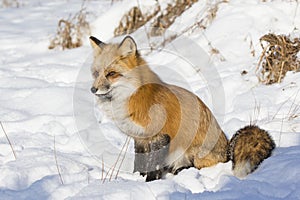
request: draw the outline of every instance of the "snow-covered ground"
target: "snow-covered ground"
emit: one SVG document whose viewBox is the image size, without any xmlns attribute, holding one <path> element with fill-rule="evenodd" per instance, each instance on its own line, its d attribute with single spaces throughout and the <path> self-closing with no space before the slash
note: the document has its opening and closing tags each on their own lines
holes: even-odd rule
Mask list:
<svg viewBox="0 0 300 200">
<path fill-rule="evenodd" d="M 264 161 L 258 169 L 243 180 L 238 179 L 232 175 L 230 162 L 199 170 L 192 168 L 182 171 L 176 176 L 169 175 L 165 179 L 146 183 L 143 177 L 133 173 L 133 149 L 131 140 L 126 156 L 116 179 L 118 164 L 111 179 L 109 171 L 116 160 L 126 139 L 111 122 L 105 120 L 95 105 L 95 100 L 89 89 L 92 80 L 89 71 L 92 55 L 87 36 L 82 47 L 70 50 L 48 50 L 50 38 L 55 34 L 58 21 L 80 10 L 82 2 L 73 0 L 24 0 L 18 8 L 12 7 L 0 8 L 0 118 L 16 152 L 17 159 L 14 158 L 11 148 L 1 129 L 0 136 L 0 199 L 179 199 L 300 199 L 300 73 L 288 73 L 282 83 L 267 86 L 259 83 L 255 74 L 256 65 L 262 50 L 259 43 L 259 38 L 266 33 L 291 34 L 300 37 L 300 10 L 296 1 L 284 0 L 267 1 L 253 0 L 245 1 L 233 0 L 220 4 L 216 17 L 206 29 L 189 32 L 161 51 L 155 51 L 149 54 L 147 59 L 153 68 L 165 81 L 186 87 L 200 96 L 213 111 L 229 139 L 234 132 L 252 121 L 270 132 L 276 143 L 277 147 L 272 157 Z M 113 32 L 123 14 L 134 5 L 141 4 L 147 11 L 147 7 L 154 4 L 150 1 L 135 1 L 129 0 L 115 1 L 112 5 L 110 0 L 99 1 L 89 0 L 85 4 L 89 13 L 92 34 L 105 42 L 113 38 Z M 205 16 L 206 11 L 214 5 L 213 1 L 198 1 L 169 28 L 169 33 L 179 32 Z M 134 35 L 140 48 L 147 48 L 148 43 L 144 35 L 144 29 Z M 211 54 L 211 46 L 218 50 L 220 54 Z M 249 73 L 240 75 L 245 69 Z"/>
</svg>

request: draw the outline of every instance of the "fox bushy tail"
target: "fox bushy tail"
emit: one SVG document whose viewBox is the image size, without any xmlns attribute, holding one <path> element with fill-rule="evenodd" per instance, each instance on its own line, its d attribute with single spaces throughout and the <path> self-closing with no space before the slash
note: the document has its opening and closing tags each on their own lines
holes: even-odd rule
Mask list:
<svg viewBox="0 0 300 200">
<path fill-rule="evenodd" d="M 228 155 L 230 159 L 234 163 L 232 167 L 234 175 L 240 178 L 244 177 L 255 170 L 260 164 L 263 160 L 271 156 L 272 152 L 275 147 L 275 144 L 272 138 L 268 132 L 254 125 L 249 125 L 237 131 L 233 136 L 229 143 L 228 151 Z"/>
</svg>

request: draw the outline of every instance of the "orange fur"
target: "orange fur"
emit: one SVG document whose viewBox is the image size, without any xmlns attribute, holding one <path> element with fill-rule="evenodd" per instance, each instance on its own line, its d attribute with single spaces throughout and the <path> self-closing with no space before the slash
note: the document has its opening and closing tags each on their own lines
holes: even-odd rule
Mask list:
<svg viewBox="0 0 300 200">
<path fill-rule="evenodd" d="M 94 59 L 92 67 L 92 73 L 95 79 L 91 91 L 97 95 L 99 104 L 107 115 L 112 119 L 122 132 L 132 137 L 135 141 L 135 170 L 142 169 L 141 174 L 147 174 L 148 180 L 160 178 L 165 164 L 174 175 L 181 168 L 193 166 L 199 169 L 215 165 L 219 162 L 226 162 L 231 158 L 236 165 L 240 175 L 247 175 L 248 162 L 252 171 L 266 158 L 270 155 L 275 145 L 269 135 L 264 131 L 256 127 L 242 129 L 231 141 L 230 146 L 226 137 L 209 108 L 193 93 L 180 87 L 165 83 L 150 69 L 144 59 L 139 55 L 135 42 L 131 37 L 127 36 L 120 44 L 106 44 L 91 36 L 91 42 L 94 49 Z M 263 153 L 263 156 L 256 156 Z"/>
<path fill-rule="evenodd" d="M 214 165 L 219 162 L 224 162 L 229 161 L 226 154 L 227 144 L 228 146 L 227 138 L 219 127 L 211 112 L 200 99 L 196 96 L 199 109 L 199 119 L 197 131 L 195 135 L 190 135 L 188 132 L 183 134 L 178 130 L 182 122 L 182 108 L 175 94 L 169 89 L 167 85 L 151 84 L 147 84 L 139 88 L 130 98 L 128 105 L 128 111 L 131 118 L 134 122 L 146 128 L 151 122 L 150 116 L 148 115 L 149 111 L 153 105 L 158 104 L 165 108 L 166 118 L 164 125 L 161 129 L 154 133 L 152 133 L 153 136 L 166 133 L 170 136 L 171 141 L 176 137 L 176 142 L 171 142 L 170 153 L 176 150 L 179 146 L 187 147 L 186 151 L 186 155 L 197 168 L 208 167 Z M 144 143 L 149 143 L 153 138 L 149 136 L 146 140 L 143 138 Z M 216 127 L 216 133 L 211 133 L 210 127 Z M 195 97 L 192 93 L 185 91 L 187 94 Z M 203 151 L 199 151 L 203 145 L 208 148 L 203 147 Z M 197 155 L 204 153 L 203 158 Z M 203 144 L 205 137 L 208 140 Z M 184 90 L 182 88 L 176 87 L 176 89 Z M 209 146 L 211 142 L 213 146 Z M 189 98 L 184 99 L 189 101 Z M 183 135 L 176 135 L 180 133 Z"/>
</svg>

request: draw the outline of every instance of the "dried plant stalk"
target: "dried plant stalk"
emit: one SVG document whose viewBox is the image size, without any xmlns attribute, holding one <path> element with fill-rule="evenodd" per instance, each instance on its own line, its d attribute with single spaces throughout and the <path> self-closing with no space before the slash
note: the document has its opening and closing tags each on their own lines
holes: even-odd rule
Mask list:
<svg viewBox="0 0 300 200">
<path fill-rule="evenodd" d="M 3 131 L 10 146 L 12 151 L 15 158 L 16 160 L 17 158 L 15 151 L 11 142 L 5 130 L 1 121 L 0 120 L 0 124 Z"/>
<path fill-rule="evenodd" d="M 129 34 L 133 32 L 145 24 L 151 19 L 155 16 L 157 15 L 157 14 L 160 10 L 160 6 L 155 7 L 155 8 L 152 13 L 148 14 L 143 14 L 139 8 L 135 6 L 126 13 L 122 18 L 119 24 L 119 26 L 115 29 L 114 34 L 116 36 L 124 35 L 125 34 Z"/>
<path fill-rule="evenodd" d="M 61 19 L 58 23 L 58 27 L 57 31 L 56 36 L 52 39 L 48 48 L 53 49 L 58 47 L 62 47 L 63 51 L 65 49 L 69 49 L 76 48 L 82 46 L 82 39 L 85 34 L 88 35 L 90 34 L 90 28 L 89 24 L 86 19 L 87 12 L 86 12 L 85 8 L 82 8 L 75 16 L 66 20 L 65 19 Z"/>
<path fill-rule="evenodd" d="M 57 156 L 56 148 L 56 144 L 55 135 L 54 138 L 54 148 L 53 146 L 54 150 L 54 155 L 56 166 L 60 180 L 62 185 L 64 184 L 60 170 L 58 163 Z"/>
<path fill-rule="evenodd" d="M 296 38 L 292 39 L 288 36 L 284 35 L 276 35 L 271 33 L 261 37 L 260 41 L 263 51 L 260 57 L 257 68 L 257 74 L 259 79 L 262 83 L 267 84 L 280 83 L 283 79 L 288 71 L 293 71 L 298 72 L 300 69 L 300 61 L 297 57 L 297 55 L 300 50 L 300 38 Z"/>
<path fill-rule="evenodd" d="M 20 2 L 17 0 L 2 0 L 2 7 L 7 8 L 12 7 L 19 8 L 20 6 Z"/>
</svg>

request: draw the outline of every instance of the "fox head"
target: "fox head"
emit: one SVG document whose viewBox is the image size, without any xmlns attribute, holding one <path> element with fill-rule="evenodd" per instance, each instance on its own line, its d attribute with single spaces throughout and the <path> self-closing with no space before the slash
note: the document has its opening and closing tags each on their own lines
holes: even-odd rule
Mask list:
<svg viewBox="0 0 300 200">
<path fill-rule="evenodd" d="M 104 100 L 111 100 L 113 95 L 117 95 L 115 90 L 121 88 L 125 91 L 130 88 L 137 87 L 138 81 L 138 77 L 137 73 L 135 69 L 139 66 L 145 65 L 145 61 L 141 58 L 137 50 L 136 44 L 132 37 L 126 36 L 120 44 L 107 44 L 103 42 L 92 36 L 91 35 L 90 41 L 94 51 L 94 58 L 91 70 L 94 81 L 91 91 L 93 93 L 99 97 Z"/>
</svg>

